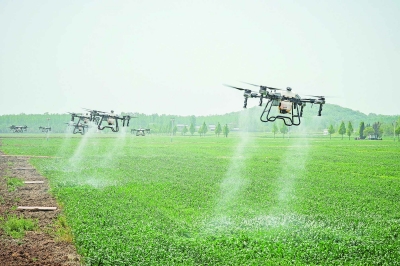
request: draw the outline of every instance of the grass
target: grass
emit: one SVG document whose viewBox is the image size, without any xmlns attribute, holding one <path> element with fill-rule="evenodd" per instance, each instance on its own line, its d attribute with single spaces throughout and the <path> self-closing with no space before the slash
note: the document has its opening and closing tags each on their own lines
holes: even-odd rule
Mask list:
<svg viewBox="0 0 400 266">
<path fill-rule="evenodd" d="M 11 236 L 11 237 L 16 239 L 20 239 L 24 237 L 26 231 L 32 231 L 37 229 L 37 220 L 29 219 L 25 219 L 21 214 L 20 218 L 15 215 L 8 215 L 5 221 L 0 221 L 1 227 L 7 235 Z"/>
<path fill-rule="evenodd" d="M 64 215 L 60 215 L 57 219 L 54 225 L 55 231 L 56 241 L 62 241 L 70 243 L 74 242 L 73 241 L 73 236 L 70 228 L 67 223 L 66 217 Z"/>
<path fill-rule="evenodd" d="M 18 178 L 10 177 L 5 177 L 6 179 L 7 188 L 9 192 L 15 191 L 17 188 L 23 186 L 24 184 L 22 180 Z"/>
<path fill-rule="evenodd" d="M 30 160 L 42 174 L 49 178 L 53 193 L 64 206 L 65 218 L 60 218 L 59 227 L 69 235 L 67 228 L 71 228 L 74 242 L 88 265 L 158 264 L 175 265 L 257 265 L 261 264 L 332 265 L 354 264 L 358 265 L 393 264 L 400 256 L 399 221 L 400 175 L 398 165 L 400 157 L 400 144 L 392 141 L 358 141 L 336 138 L 301 138 L 291 135 L 291 139 L 273 138 L 257 135 L 232 135 L 228 138 L 206 137 L 175 137 L 172 143 L 169 136 L 120 137 L 116 134 L 105 137 L 93 137 L 53 138 L 47 142 L 40 139 L 3 139 L 5 153 L 57 156 L 61 158 L 34 158 Z"/>
</svg>

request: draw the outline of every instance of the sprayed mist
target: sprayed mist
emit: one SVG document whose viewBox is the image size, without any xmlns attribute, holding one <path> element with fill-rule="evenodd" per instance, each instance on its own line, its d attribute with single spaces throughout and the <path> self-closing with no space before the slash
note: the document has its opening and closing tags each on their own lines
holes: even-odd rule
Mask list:
<svg viewBox="0 0 400 266">
<path fill-rule="evenodd" d="M 248 148 L 252 141 L 252 139 L 247 131 L 247 128 L 242 128 L 239 134 L 239 140 L 232 155 L 228 168 L 224 178 L 220 184 L 220 188 L 219 197 L 217 198 L 213 216 L 206 224 L 205 231 L 212 231 L 219 230 L 223 228 L 233 226 L 235 214 L 235 208 L 238 198 L 239 193 L 245 188 L 247 182 L 243 175 L 243 171 L 246 165 L 246 161 L 249 157 Z M 240 113 L 239 124 L 245 125 L 245 121 L 249 121 L 250 112 L 246 109 Z"/>
</svg>

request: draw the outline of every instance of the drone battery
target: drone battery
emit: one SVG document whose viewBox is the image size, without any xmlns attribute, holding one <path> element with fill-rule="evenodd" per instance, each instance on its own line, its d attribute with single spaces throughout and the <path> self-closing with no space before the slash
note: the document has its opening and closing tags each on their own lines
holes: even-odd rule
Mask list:
<svg viewBox="0 0 400 266">
<path fill-rule="evenodd" d="M 273 100 L 272 102 L 272 106 L 278 106 L 279 104 L 279 100 Z"/>
</svg>

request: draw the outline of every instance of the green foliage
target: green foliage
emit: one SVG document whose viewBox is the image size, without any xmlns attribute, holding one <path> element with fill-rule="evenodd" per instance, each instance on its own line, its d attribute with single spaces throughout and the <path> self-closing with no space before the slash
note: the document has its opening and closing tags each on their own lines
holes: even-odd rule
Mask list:
<svg viewBox="0 0 400 266">
<path fill-rule="evenodd" d="M 218 123 L 215 129 L 215 133 L 218 137 L 222 132 L 222 127 L 220 123 L 218 121 Z"/>
<path fill-rule="evenodd" d="M 379 122 L 375 122 L 372 127 L 373 128 L 375 137 L 377 138 L 381 137 L 383 132 L 381 128 L 381 125 L 383 125 Z"/>
<path fill-rule="evenodd" d="M 339 128 L 338 132 L 341 136 L 342 134 L 342 138 L 343 140 L 343 136 L 346 132 L 346 128 L 344 122 L 342 121 Z"/>
<path fill-rule="evenodd" d="M 359 133 L 359 137 L 360 139 L 364 139 L 365 138 L 364 134 L 365 126 L 364 122 L 360 122 Z"/>
<path fill-rule="evenodd" d="M 13 238 L 19 239 L 24 237 L 25 235 L 25 231 L 31 231 L 36 229 L 38 224 L 37 220 L 27 219 L 25 219 L 21 214 L 20 218 L 15 215 L 9 215 L 5 221 L 0 224 L 5 233 Z"/>
<path fill-rule="evenodd" d="M 176 135 L 176 133 L 178 129 L 176 125 L 174 126 L 172 131 L 173 135 Z"/>
<path fill-rule="evenodd" d="M 198 131 L 198 133 L 201 135 L 199 136 L 203 136 L 208 132 L 208 128 L 205 122 L 203 122 L 202 127 L 201 125 Z"/>
<path fill-rule="evenodd" d="M 374 130 L 371 126 L 367 126 L 364 130 L 364 132 L 365 136 L 369 136 L 374 134 Z"/>
<path fill-rule="evenodd" d="M 346 132 L 349 137 L 349 141 L 350 139 L 350 137 L 354 131 L 353 127 L 351 122 L 349 120 Z"/>
<path fill-rule="evenodd" d="M 288 128 L 282 121 L 282 124 L 280 128 L 280 131 L 282 134 L 284 138 L 284 135 L 288 132 Z"/>
<path fill-rule="evenodd" d="M 195 132 L 195 127 L 193 123 L 191 123 L 190 126 L 189 131 L 192 136 L 193 136 L 193 135 Z"/>
<path fill-rule="evenodd" d="M 277 132 L 278 133 L 279 130 L 277 124 L 275 123 L 273 123 L 273 127 L 272 132 L 274 135 L 274 139 Z"/>
<path fill-rule="evenodd" d="M 331 124 L 328 129 L 328 132 L 330 136 L 330 140 L 331 139 L 331 135 L 335 133 L 335 130 L 332 124 Z"/>
<path fill-rule="evenodd" d="M 230 130 L 227 124 L 223 127 L 223 135 L 226 137 L 228 137 L 228 135 L 230 131 Z"/>
<path fill-rule="evenodd" d="M 39 172 L 48 178 L 53 192 L 64 207 L 66 219 L 60 222 L 64 228 L 70 227 L 76 247 L 88 265 L 356 265 L 391 265 L 398 260 L 400 226 L 399 221 L 400 206 L 398 202 L 400 187 L 398 163 L 399 144 L 392 141 L 342 141 L 334 139 L 293 136 L 290 140 L 266 138 L 264 134 L 237 134 L 233 131 L 229 138 L 189 138 L 178 135 L 171 144 L 168 136 L 154 136 L 150 138 L 120 137 L 84 137 L 55 139 L 48 143 L 38 139 L 2 139 L 2 151 L 12 154 L 60 156 L 52 158 L 31 157 L 31 162 Z"/>
<path fill-rule="evenodd" d="M 7 188 L 10 192 L 14 191 L 19 187 L 23 186 L 24 184 L 22 180 L 18 178 L 10 177 L 5 177 L 6 179 Z"/>
<path fill-rule="evenodd" d="M 187 135 L 185 134 L 189 131 L 186 125 L 185 125 L 182 130 L 182 135 Z"/>
</svg>

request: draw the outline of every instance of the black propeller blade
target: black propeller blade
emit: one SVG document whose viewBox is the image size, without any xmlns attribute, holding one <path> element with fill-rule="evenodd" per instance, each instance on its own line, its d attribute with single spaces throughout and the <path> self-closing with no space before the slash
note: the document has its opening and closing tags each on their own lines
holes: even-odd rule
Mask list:
<svg viewBox="0 0 400 266">
<path fill-rule="evenodd" d="M 242 81 L 241 82 L 243 83 L 254 86 L 258 87 L 262 87 L 272 90 L 284 90 L 282 89 L 276 88 L 267 86 L 259 85 L 246 82 Z"/>
<path fill-rule="evenodd" d="M 244 90 L 248 90 L 246 89 L 237 87 L 225 84 L 222 84 L 228 87 L 235 88 L 235 89 L 243 91 Z"/>
</svg>

